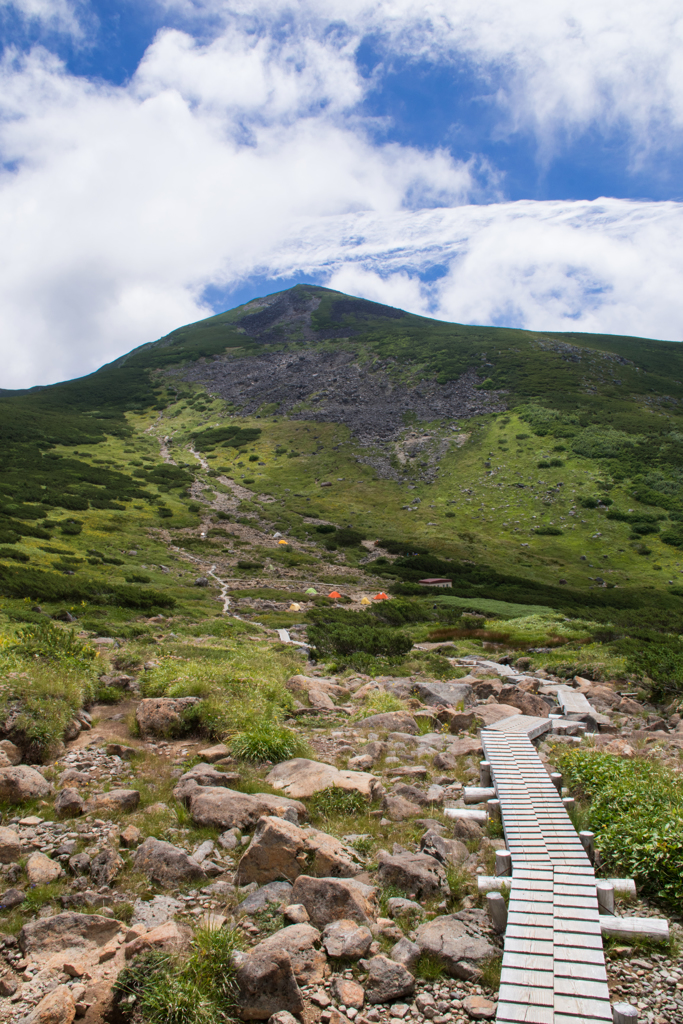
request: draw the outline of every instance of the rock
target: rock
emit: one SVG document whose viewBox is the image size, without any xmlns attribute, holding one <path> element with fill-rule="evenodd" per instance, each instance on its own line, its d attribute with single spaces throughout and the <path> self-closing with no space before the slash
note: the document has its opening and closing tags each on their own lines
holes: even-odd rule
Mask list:
<svg viewBox="0 0 683 1024">
<path fill-rule="evenodd" d="M 474 712 L 454 712 L 449 709 L 444 709 L 444 711 L 439 713 L 439 720 L 443 721 L 448 724 L 448 729 L 451 734 L 457 734 L 461 732 L 466 731 L 472 726 L 475 720 Z"/>
<path fill-rule="evenodd" d="M 0 911 L 5 911 L 13 909 L 22 904 L 25 898 L 25 893 L 15 888 L 9 888 L 0 898 Z"/>
<path fill-rule="evenodd" d="M 422 811 L 422 806 L 401 796 L 386 795 L 382 801 L 382 808 L 388 818 L 396 822 L 402 821 L 408 818 L 418 816 Z"/>
<path fill-rule="evenodd" d="M 291 904 L 283 907 L 283 915 L 286 921 L 293 924 L 305 923 L 309 923 L 310 919 L 307 910 L 303 904 Z"/>
<path fill-rule="evenodd" d="M 171 897 L 158 895 L 145 902 L 139 898 L 134 902 L 131 926 L 143 925 L 145 931 L 156 928 L 172 919 L 183 908 L 183 904 Z"/>
<path fill-rule="evenodd" d="M 0 741 L 0 749 L 7 758 L 12 766 L 19 765 L 22 759 L 21 749 L 9 740 L 5 739 Z"/>
<path fill-rule="evenodd" d="M 83 812 L 84 802 L 77 789 L 73 788 L 66 788 L 61 790 L 55 802 L 55 810 L 59 817 L 74 817 L 79 815 Z"/>
<path fill-rule="evenodd" d="M 250 845 L 240 860 L 236 875 L 236 883 L 242 886 L 254 881 L 261 884 L 283 877 L 293 880 L 300 874 L 305 873 L 323 877 L 350 877 L 361 872 L 363 867 L 353 849 L 330 835 L 314 829 L 303 829 L 281 818 L 266 815 L 259 820 Z"/>
<path fill-rule="evenodd" d="M 400 897 L 390 897 L 387 901 L 387 907 L 388 913 L 391 918 L 416 915 L 421 916 L 424 912 L 424 908 L 418 903 L 414 901 Z"/>
<path fill-rule="evenodd" d="M 17 766 L 0 768 L 0 800 L 13 804 L 21 803 L 32 799 L 46 797 L 51 793 L 52 787 L 37 770 L 26 765 L 17 765 Z"/>
<path fill-rule="evenodd" d="M 483 751 L 481 739 L 477 737 L 472 737 L 466 736 L 451 743 L 446 751 L 441 752 L 435 755 L 433 759 L 434 766 L 443 770 L 449 771 L 458 767 L 457 757 L 466 756 L 472 754 L 482 755 Z"/>
<path fill-rule="evenodd" d="M 440 863 L 432 857 L 424 854 L 401 853 L 393 856 L 381 849 L 377 855 L 378 867 L 378 879 L 385 885 L 394 885 L 399 889 L 418 899 L 425 899 L 442 892 L 448 891 L 445 873 Z"/>
<path fill-rule="evenodd" d="M 398 711 L 373 715 L 361 720 L 355 724 L 358 730 L 366 730 L 379 732 L 384 731 L 390 732 L 395 731 L 405 732 L 414 735 L 418 735 L 418 726 L 414 719 L 408 712 Z"/>
<path fill-rule="evenodd" d="M 291 677 L 286 684 L 287 689 L 291 692 L 303 692 L 307 693 L 312 689 L 316 689 L 337 696 L 348 694 L 348 689 L 339 685 L 332 679 L 328 679 L 316 677 L 310 677 L 299 674 Z"/>
<path fill-rule="evenodd" d="M 240 844 L 241 834 L 239 830 L 235 828 L 223 832 L 219 837 L 217 841 L 222 848 L 229 851 L 235 849 Z"/>
<path fill-rule="evenodd" d="M 198 751 L 198 755 L 204 763 L 211 763 L 230 756 L 230 749 L 224 744 L 216 744 L 212 746 Z"/>
<path fill-rule="evenodd" d="M 385 1003 L 412 994 L 415 987 L 415 980 L 408 970 L 401 964 L 381 955 L 372 957 L 368 963 L 368 977 L 365 987 L 365 998 L 368 1003 Z"/>
<path fill-rule="evenodd" d="M 308 698 L 311 707 L 320 710 L 336 710 L 336 706 L 330 696 L 319 688 L 311 688 L 308 692 Z"/>
<path fill-rule="evenodd" d="M 271 794 L 245 794 L 228 789 L 198 787 L 189 798 L 189 809 L 194 822 L 199 825 L 224 829 L 237 828 L 244 831 L 253 827 L 262 816 L 274 816 L 297 820 L 305 819 L 306 814 L 305 806 L 298 801 Z"/>
<path fill-rule="evenodd" d="M 413 683 L 413 690 L 422 702 L 429 706 L 436 706 L 443 705 L 457 707 L 460 703 L 464 706 L 473 703 L 473 689 L 471 684 L 458 681 L 436 682 L 419 680 Z"/>
<path fill-rule="evenodd" d="M 332 978 L 330 989 L 335 1000 L 340 1004 L 349 1008 L 359 1009 L 363 1007 L 365 994 L 362 986 L 355 981 L 336 975 Z"/>
<path fill-rule="evenodd" d="M 187 933 L 174 921 L 169 921 L 148 931 L 126 944 L 124 952 L 127 961 L 135 956 L 153 949 L 163 950 L 170 952 L 179 952 L 187 943 Z"/>
<path fill-rule="evenodd" d="M 67 949 L 79 947 L 98 948 L 107 944 L 118 932 L 122 926 L 120 922 L 114 919 L 95 914 L 81 914 L 73 912 L 64 912 L 48 918 L 39 919 L 26 923 L 18 934 L 19 947 L 24 954 L 31 957 L 37 955 L 45 956 Z"/>
<path fill-rule="evenodd" d="M 604 752 L 626 758 L 633 758 L 635 755 L 635 750 L 626 740 L 618 738 L 614 738 L 601 747 Z"/>
<path fill-rule="evenodd" d="M 415 943 L 404 937 L 403 937 L 391 948 L 391 959 L 403 965 L 406 969 L 412 973 L 415 971 L 418 962 L 422 953 L 420 947 Z"/>
<path fill-rule="evenodd" d="M 325 926 L 322 937 L 322 942 L 329 956 L 337 958 L 359 959 L 367 954 L 373 939 L 372 932 L 365 926 L 360 926 L 354 921 L 346 919 L 340 919 Z"/>
<path fill-rule="evenodd" d="M 470 995 L 463 1002 L 463 1007 L 469 1016 L 475 1020 L 491 1020 L 495 1018 L 497 1010 L 496 1004 L 482 996 Z"/>
<path fill-rule="evenodd" d="M 374 906 L 374 888 L 354 880 L 331 878 L 316 878 L 305 875 L 299 875 L 294 884 L 291 896 L 292 902 L 304 904 L 314 927 L 323 928 L 329 923 L 336 920 L 347 919 L 366 925 L 372 922 Z"/>
<path fill-rule="evenodd" d="M 365 772 L 370 770 L 373 766 L 376 759 L 369 754 L 362 754 L 357 756 L 350 758 L 348 762 L 348 769 L 354 771 Z"/>
<path fill-rule="evenodd" d="M 491 696 L 497 697 L 500 693 L 503 687 L 502 682 L 498 679 L 491 678 L 478 681 L 473 684 L 474 693 L 477 699 L 485 700 Z"/>
<path fill-rule="evenodd" d="M 72 768 L 73 769 L 68 769 L 60 774 L 59 781 L 62 786 L 66 786 L 72 784 L 85 786 L 89 784 L 91 780 L 91 776 L 86 772 L 82 772 Z"/>
<path fill-rule="evenodd" d="M 69 988 L 65 985 L 59 985 L 40 1000 L 38 1004 L 25 1020 L 25 1024 L 71 1024 L 76 1014 L 76 1006 Z"/>
<path fill-rule="evenodd" d="M 502 707 L 511 706 L 519 710 L 522 714 L 534 717 L 547 718 L 549 713 L 549 704 L 541 696 L 512 687 L 512 692 L 508 692 L 509 688 L 505 688 L 503 696 L 505 703 L 497 706 Z"/>
<path fill-rule="evenodd" d="M 106 847 L 93 857 L 90 867 L 90 873 L 93 884 L 98 887 L 111 884 L 118 876 L 123 869 L 124 863 L 122 859 L 114 849 L 110 847 Z"/>
<path fill-rule="evenodd" d="M 297 1015 L 302 1013 L 304 1006 L 302 995 L 298 986 L 289 955 L 280 949 L 269 952 L 251 953 L 245 957 L 239 965 L 236 974 L 236 981 L 239 993 L 238 999 L 240 1010 L 240 1015 L 243 1020 L 266 1020 L 274 1014 L 284 1010 Z"/>
<path fill-rule="evenodd" d="M 183 881 L 207 877 L 199 864 L 183 850 L 168 843 L 150 837 L 139 846 L 134 857 L 134 863 L 135 869 L 144 872 L 151 880 L 161 885 L 173 885 Z"/>
<path fill-rule="evenodd" d="M 282 1010 L 272 1015 L 268 1020 L 268 1024 L 301 1024 L 292 1014 L 285 1010 Z"/>
<path fill-rule="evenodd" d="M 213 764 L 201 763 L 196 765 L 189 771 L 182 775 L 173 791 L 174 798 L 185 803 L 186 798 L 195 791 L 196 786 L 207 787 L 229 788 L 233 784 L 239 780 L 239 775 L 235 773 L 220 772 Z"/>
<path fill-rule="evenodd" d="M 289 903 L 293 886 L 289 882 L 273 881 L 259 888 L 247 896 L 238 906 L 238 913 L 243 914 L 253 914 L 262 911 L 270 904 L 275 904 L 282 907 Z"/>
<path fill-rule="evenodd" d="M 616 710 L 621 713 L 631 716 L 644 716 L 646 713 L 644 707 L 633 699 L 627 697 L 623 697 L 616 706 Z"/>
<path fill-rule="evenodd" d="M 71 722 L 66 725 L 63 734 L 63 739 L 65 743 L 70 742 L 77 738 L 81 731 L 82 727 L 81 722 L 74 718 Z"/>
<path fill-rule="evenodd" d="M 70 857 L 68 862 L 70 871 L 76 876 L 89 874 L 90 870 L 91 859 L 86 853 L 81 853 Z"/>
<path fill-rule="evenodd" d="M 135 848 L 140 843 L 142 836 L 140 829 L 132 825 L 128 825 L 125 830 L 121 833 L 119 838 L 121 846 L 127 849 Z"/>
<path fill-rule="evenodd" d="M 415 940 L 421 950 L 441 960 L 449 973 L 453 976 L 467 979 L 472 976 L 471 966 L 489 958 L 499 955 L 499 951 L 484 938 L 479 935 L 471 935 L 466 924 L 455 915 L 443 915 L 423 924 L 417 929 Z"/>
<path fill-rule="evenodd" d="M 26 865 L 26 870 L 29 881 L 32 886 L 39 885 L 45 885 L 55 881 L 63 875 L 63 870 L 60 864 L 52 860 L 44 854 L 39 852 L 35 852 L 29 858 Z"/>
<path fill-rule="evenodd" d="M 475 711 L 475 717 L 484 727 L 492 725 L 509 717 L 523 713 L 517 708 L 510 704 L 485 704 L 477 707 Z M 545 705 L 546 718 L 548 709 Z"/>
<path fill-rule="evenodd" d="M 12 995 L 17 991 L 19 984 L 17 977 L 10 971 L 2 976 L 0 979 L 0 997 L 8 997 Z"/>
<path fill-rule="evenodd" d="M 266 776 L 266 782 L 274 788 L 285 792 L 287 796 L 297 798 L 307 798 L 323 790 L 334 787 L 349 791 L 357 791 L 370 800 L 378 780 L 370 773 L 340 770 L 331 765 L 302 758 L 296 758 L 279 764 Z"/>
<path fill-rule="evenodd" d="M 269 955 L 276 951 L 286 952 L 289 956 L 298 985 L 318 984 L 324 980 L 326 961 L 325 955 L 319 948 L 321 933 L 309 924 L 303 923 L 288 926 L 276 932 L 253 947 L 252 953 Z"/>
<path fill-rule="evenodd" d="M 106 752 L 108 756 L 119 756 L 124 760 L 131 761 L 138 752 L 135 748 L 115 742 L 111 742 L 106 745 Z"/>
<path fill-rule="evenodd" d="M 105 812 L 132 811 L 136 809 L 140 800 L 140 792 L 135 789 L 113 789 L 105 793 L 95 794 L 87 800 L 84 806 L 85 811 L 100 813 Z"/>
<path fill-rule="evenodd" d="M 195 697 L 169 698 L 168 697 L 143 699 L 138 706 L 136 713 L 136 719 L 142 736 L 161 736 L 166 737 L 184 734 L 186 730 L 184 718 L 191 708 L 200 703 L 200 699 Z"/>
<path fill-rule="evenodd" d="M 455 838 L 465 841 L 473 839 L 480 840 L 483 838 L 483 831 L 481 827 L 477 822 L 470 819 L 462 818 L 453 819 L 453 834 Z"/>
<path fill-rule="evenodd" d="M 18 861 L 21 853 L 21 842 L 17 833 L 14 829 L 7 827 L 0 827 L 0 863 L 6 864 Z"/>
<path fill-rule="evenodd" d="M 466 845 L 459 840 L 443 838 L 432 830 L 428 830 L 423 836 L 420 842 L 420 852 L 434 858 L 445 865 L 456 865 L 465 861 L 469 856 L 469 851 Z"/>
</svg>

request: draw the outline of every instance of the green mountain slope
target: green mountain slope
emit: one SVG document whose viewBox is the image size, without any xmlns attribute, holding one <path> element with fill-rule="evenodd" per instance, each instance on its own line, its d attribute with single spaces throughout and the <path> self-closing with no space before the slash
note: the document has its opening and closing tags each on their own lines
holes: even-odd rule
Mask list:
<svg viewBox="0 0 683 1024">
<path fill-rule="evenodd" d="M 217 587 L 194 588 L 194 578 L 213 564 L 232 592 L 297 591 L 305 582 L 418 593 L 422 576 L 443 575 L 453 579 L 452 597 L 472 603 L 496 601 L 549 609 L 603 624 L 591 634 L 594 643 L 624 643 L 644 630 L 676 637 L 683 629 L 683 426 L 683 350 L 674 343 L 598 335 L 544 333 L 446 324 L 314 286 L 299 286 L 175 331 L 78 380 L 0 397 L 0 587 L 9 616 L 26 617 L 36 601 L 52 612 L 66 604 L 95 627 L 98 617 L 127 629 L 141 610 L 182 609 L 191 617 L 220 614 Z M 274 532 L 291 541 L 280 547 Z"/>
</svg>

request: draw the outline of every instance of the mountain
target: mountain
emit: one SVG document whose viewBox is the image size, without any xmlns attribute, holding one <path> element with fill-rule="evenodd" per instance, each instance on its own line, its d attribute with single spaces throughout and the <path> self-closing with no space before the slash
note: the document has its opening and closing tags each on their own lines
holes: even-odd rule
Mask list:
<svg viewBox="0 0 683 1024">
<path fill-rule="evenodd" d="M 214 560 L 236 590 L 272 589 L 277 579 L 354 579 L 361 590 L 379 586 L 418 593 L 420 577 L 440 575 L 453 579 L 452 600 L 503 601 L 570 613 L 631 634 L 638 628 L 683 632 L 683 588 L 680 550 L 683 545 L 683 351 L 678 344 L 630 337 L 525 331 L 444 323 L 316 286 L 300 285 L 177 330 L 79 379 L 48 387 L 0 395 L 0 589 L 7 598 L 51 604 L 84 602 L 101 616 L 190 604 L 202 615 L 216 595 L 212 588 L 187 591 L 188 559 L 195 558 L 203 573 Z M 295 547 L 284 557 L 271 538 L 278 531 Z M 184 552 L 184 568 L 168 565 L 176 550 Z M 241 527 L 226 546 L 226 523 Z"/>
</svg>

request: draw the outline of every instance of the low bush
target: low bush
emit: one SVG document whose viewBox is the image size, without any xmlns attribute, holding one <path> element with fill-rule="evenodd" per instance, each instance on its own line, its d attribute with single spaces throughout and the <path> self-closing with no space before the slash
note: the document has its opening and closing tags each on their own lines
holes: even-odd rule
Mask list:
<svg viewBox="0 0 683 1024">
<path fill-rule="evenodd" d="M 365 699 L 362 708 L 354 715 L 354 720 L 360 720 L 369 717 L 373 715 L 406 710 L 406 705 L 404 701 L 392 694 L 385 691 L 376 691 L 368 694 Z"/>
<path fill-rule="evenodd" d="M 683 782 L 677 773 L 656 762 L 638 758 L 632 760 L 584 749 L 563 752 L 557 760 L 558 770 L 562 771 L 574 792 L 591 800 L 589 815 L 590 828 L 594 831 L 604 870 L 609 877 L 633 877 L 641 894 L 673 908 L 680 907 L 683 896 Z"/>
<path fill-rule="evenodd" d="M 308 633 L 313 655 L 318 659 L 339 655 L 343 657 L 358 653 L 393 658 L 404 656 L 412 647 L 412 640 L 406 635 L 390 627 L 361 621 L 362 613 L 350 613 L 358 616 L 357 623 L 329 623 L 310 627 Z"/>
<path fill-rule="evenodd" d="M 252 725 L 248 729 L 234 737 L 231 744 L 232 755 L 243 760 L 254 762 L 268 761 L 277 763 L 298 757 L 304 757 L 311 752 L 305 741 L 291 730 L 272 720 L 265 719 Z"/>
<path fill-rule="evenodd" d="M 62 661 L 88 663 L 95 659 L 97 652 L 93 645 L 86 641 L 79 640 L 74 629 L 60 628 L 47 619 L 33 624 L 26 625 L 18 631 L 14 650 L 23 657 Z"/>
<path fill-rule="evenodd" d="M 337 816 L 361 816 L 367 813 L 368 807 L 368 802 L 364 796 L 356 790 L 347 790 L 337 787 L 329 787 L 326 789 L 315 793 L 308 803 L 308 808 L 313 818 L 325 821 Z"/>
<path fill-rule="evenodd" d="M 549 526 L 543 526 L 537 527 L 533 532 L 538 535 L 549 536 L 562 536 L 563 532 L 560 528 L 553 526 L 547 525 Z"/>
</svg>

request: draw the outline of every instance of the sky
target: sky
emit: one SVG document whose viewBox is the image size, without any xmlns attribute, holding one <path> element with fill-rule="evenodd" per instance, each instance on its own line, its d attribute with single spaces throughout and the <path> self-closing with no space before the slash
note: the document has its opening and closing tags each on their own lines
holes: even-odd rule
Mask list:
<svg viewBox="0 0 683 1024">
<path fill-rule="evenodd" d="M 665 0 L 343 0 L 0 0 L 0 388 L 23 388 L 79 376 L 179 326 L 306 280 L 445 320 L 550 331 L 588 331 L 683 341 L 683 8 Z"/>
</svg>

